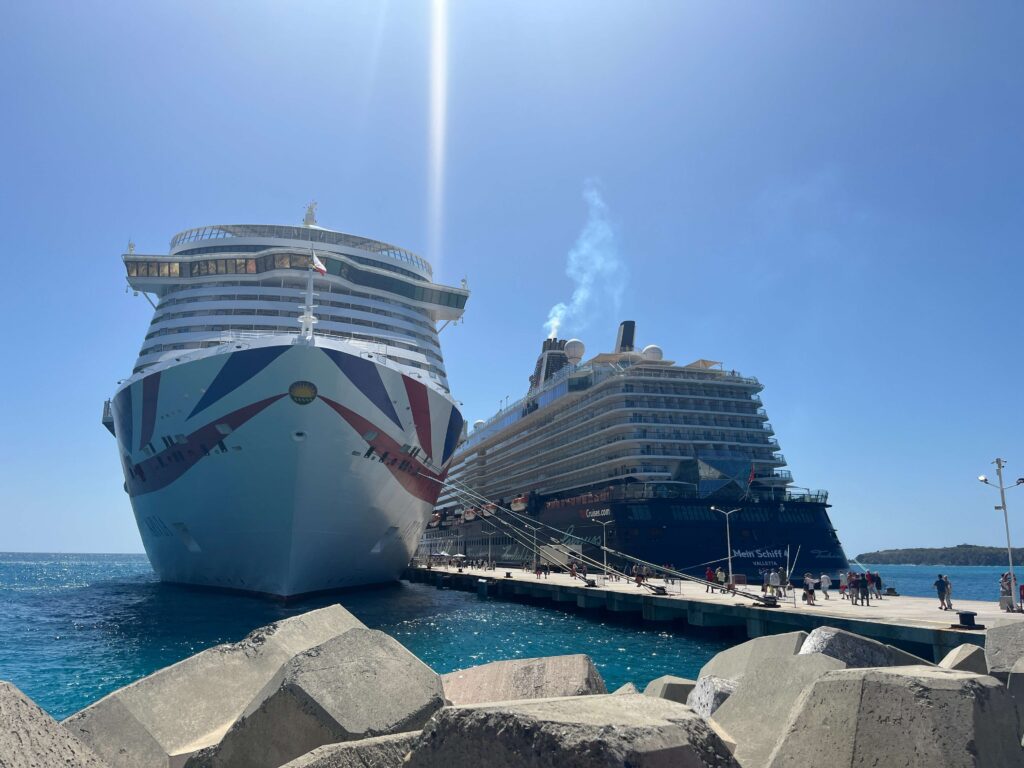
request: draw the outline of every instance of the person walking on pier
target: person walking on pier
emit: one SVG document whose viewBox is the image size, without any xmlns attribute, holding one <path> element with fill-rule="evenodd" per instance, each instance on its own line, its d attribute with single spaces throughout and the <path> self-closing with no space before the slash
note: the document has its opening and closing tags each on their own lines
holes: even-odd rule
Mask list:
<svg viewBox="0 0 1024 768">
<path fill-rule="evenodd" d="M 940 605 L 939 606 L 940 610 L 946 610 L 946 582 L 942 574 L 939 574 L 933 585 L 935 587 Z"/>
<path fill-rule="evenodd" d="M 725 586 L 726 580 L 726 576 L 725 572 L 721 566 L 719 566 L 716 571 L 716 580 L 722 593 L 726 592 Z"/>
<path fill-rule="evenodd" d="M 875 572 L 875 583 L 876 597 L 880 600 L 882 597 L 882 593 L 883 585 L 881 576 L 879 572 Z"/>
<path fill-rule="evenodd" d="M 786 597 L 788 587 L 790 586 L 789 581 L 789 576 L 781 565 L 778 570 L 779 586 L 781 593 L 781 597 Z"/>
<path fill-rule="evenodd" d="M 859 598 L 862 606 L 870 606 L 871 586 L 868 575 L 869 571 L 859 575 Z"/>
<path fill-rule="evenodd" d="M 840 594 L 842 599 L 847 599 L 848 582 L 849 576 L 848 572 L 840 572 L 839 577 L 839 588 Z"/>
<path fill-rule="evenodd" d="M 951 598 L 952 594 L 952 584 L 948 574 L 943 576 L 943 579 L 945 583 L 945 605 L 948 610 L 954 610 L 953 607 Z"/>
<path fill-rule="evenodd" d="M 803 600 L 808 605 L 815 605 L 815 585 L 813 576 L 809 572 L 804 575 L 804 585 Z"/>
<path fill-rule="evenodd" d="M 779 574 L 776 570 L 771 570 L 768 575 L 769 583 L 769 589 L 772 596 L 778 597 L 780 592 L 780 579 Z"/>
<path fill-rule="evenodd" d="M 715 572 L 709 565 L 706 570 L 705 575 L 705 581 L 708 582 L 706 589 L 706 593 L 711 593 L 713 588 L 712 584 L 716 581 L 716 577 Z"/>
<path fill-rule="evenodd" d="M 822 573 L 820 577 L 820 585 L 823 595 L 826 600 L 830 600 L 829 590 L 831 586 L 831 579 L 826 573 Z"/>
</svg>

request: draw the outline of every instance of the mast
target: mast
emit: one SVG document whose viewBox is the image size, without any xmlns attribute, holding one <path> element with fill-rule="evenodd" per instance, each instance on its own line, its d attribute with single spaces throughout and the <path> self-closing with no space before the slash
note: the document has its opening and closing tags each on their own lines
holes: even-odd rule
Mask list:
<svg viewBox="0 0 1024 768">
<path fill-rule="evenodd" d="M 307 272 L 307 280 L 304 305 L 302 305 L 303 313 L 299 318 L 301 326 L 298 342 L 315 346 L 314 331 L 313 326 L 319 321 L 313 314 L 313 296 L 313 268 L 315 253 L 311 243 L 311 254 Z"/>
</svg>

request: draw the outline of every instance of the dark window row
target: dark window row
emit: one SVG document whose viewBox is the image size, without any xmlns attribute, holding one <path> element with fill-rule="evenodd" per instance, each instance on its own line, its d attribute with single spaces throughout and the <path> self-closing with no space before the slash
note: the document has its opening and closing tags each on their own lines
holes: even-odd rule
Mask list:
<svg viewBox="0 0 1024 768">
<path fill-rule="evenodd" d="M 137 261 L 126 261 L 128 277 L 199 277 L 236 274 L 258 274 L 279 269 L 307 270 L 311 259 L 308 254 L 287 254 L 270 254 L 254 258 L 210 259 L 195 262 Z M 457 308 L 464 308 L 467 296 L 461 294 L 423 285 L 414 285 L 399 279 L 363 270 L 335 258 L 325 257 L 323 260 L 328 272 L 357 285 L 386 291 L 418 301 Z"/>
<path fill-rule="evenodd" d="M 323 307 L 326 302 L 321 303 L 316 315 L 322 323 L 344 323 L 351 326 L 360 326 L 396 334 L 407 339 L 418 340 L 428 345 L 424 352 L 432 348 L 439 349 L 436 336 L 431 337 L 408 329 L 381 323 L 376 323 L 360 317 L 355 317 L 335 312 L 326 311 Z M 171 312 L 153 318 L 151 328 L 165 322 L 192 317 L 216 317 L 231 316 L 254 317 L 298 317 L 298 311 L 290 309 L 255 309 L 249 308 L 211 309 L 197 309 L 185 312 Z M 189 327 L 176 327 L 174 328 L 162 328 L 147 334 L 145 339 L 171 333 L 186 333 Z"/>
<path fill-rule="evenodd" d="M 398 318 L 432 331 L 436 330 L 435 324 L 421 318 L 427 316 L 424 309 L 391 298 L 354 291 L 335 284 L 330 284 L 328 290 L 317 285 L 320 296 L 318 300 L 320 305 L 346 309 L 351 309 Z M 207 294 L 189 295 L 178 298 L 169 297 L 184 290 L 190 292 L 215 287 L 242 287 L 257 291 L 261 288 L 265 289 L 279 287 L 301 290 L 297 286 L 270 284 L 264 279 L 256 283 L 209 283 L 198 285 L 170 286 L 157 306 L 158 313 L 168 307 L 190 303 L 211 301 L 277 301 L 297 304 L 302 302 L 302 296 L 255 292 L 249 293 L 209 295 Z M 400 307 L 416 316 L 403 313 L 390 312 L 371 304 L 359 304 L 326 300 L 322 297 L 331 294 L 349 296 L 358 299 Z"/>
</svg>

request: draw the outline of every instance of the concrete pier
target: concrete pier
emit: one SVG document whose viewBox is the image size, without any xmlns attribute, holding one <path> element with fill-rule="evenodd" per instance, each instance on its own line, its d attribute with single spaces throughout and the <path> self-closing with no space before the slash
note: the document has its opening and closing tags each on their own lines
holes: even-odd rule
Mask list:
<svg viewBox="0 0 1024 768">
<path fill-rule="evenodd" d="M 703 585 L 687 582 L 668 584 L 657 578 L 652 584 L 666 587 L 669 594 L 661 597 L 626 580 L 604 582 L 597 576 L 597 586 L 591 588 L 563 573 L 553 573 L 547 578 L 537 579 L 534 573 L 515 569 L 486 570 L 440 566 L 429 569 L 418 566 L 407 569 L 403 577 L 410 581 L 485 594 L 494 598 L 547 600 L 555 607 L 572 610 L 582 609 L 632 616 L 651 622 L 673 622 L 694 627 L 719 629 L 750 638 L 799 630 L 810 631 L 826 624 L 895 646 L 937 663 L 951 650 L 964 643 L 985 645 L 985 630 L 951 629 L 957 621 L 957 612 L 938 610 L 937 599 L 899 596 L 871 600 L 871 606 L 855 606 L 833 590 L 829 601 L 819 597 L 815 606 L 804 605 L 798 594 L 795 602 L 785 598 L 777 608 L 766 608 L 743 596 L 717 592 L 707 593 Z M 976 623 L 990 627 L 1024 621 L 1024 615 L 1003 613 L 996 602 L 957 600 L 957 610 L 977 612 Z M 749 589 L 760 590 L 759 584 Z"/>
</svg>

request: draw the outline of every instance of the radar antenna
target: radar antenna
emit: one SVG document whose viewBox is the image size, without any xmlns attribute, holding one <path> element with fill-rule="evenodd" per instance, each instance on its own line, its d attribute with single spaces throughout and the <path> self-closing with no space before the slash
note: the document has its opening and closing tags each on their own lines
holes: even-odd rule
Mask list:
<svg viewBox="0 0 1024 768">
<path fill-rule="evenodd" d="M 303 221 L 303 226 L 316 226 L 317 224 L 316 214 L 317 202 L 312 200 L 307 206 Z"/>
</svg>

